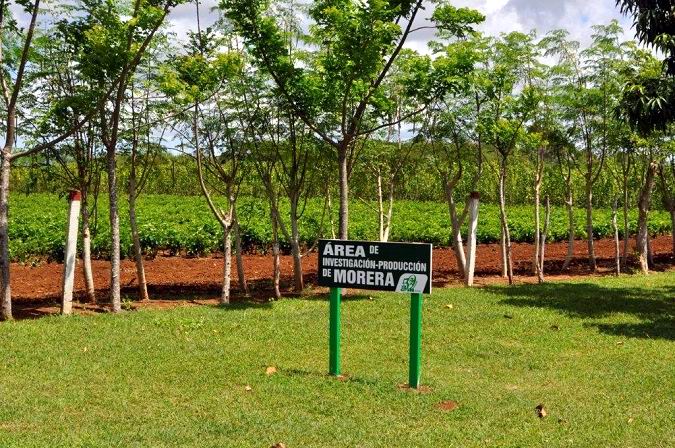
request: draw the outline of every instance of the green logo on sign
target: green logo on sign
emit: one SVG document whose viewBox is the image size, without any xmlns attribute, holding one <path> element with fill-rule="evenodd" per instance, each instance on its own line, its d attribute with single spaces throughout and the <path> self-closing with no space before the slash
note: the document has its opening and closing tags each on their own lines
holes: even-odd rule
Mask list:
<svg viewBox="0 0 675 448">
<path fill-rule="evenodd" d="M 410 276 L 406 278 L 403 282 L 401 291 L 404 292 L 415 292 L 415 288 L 417 284 L 417 279 L 416 275 L 410 275 Z"/>
</svg>

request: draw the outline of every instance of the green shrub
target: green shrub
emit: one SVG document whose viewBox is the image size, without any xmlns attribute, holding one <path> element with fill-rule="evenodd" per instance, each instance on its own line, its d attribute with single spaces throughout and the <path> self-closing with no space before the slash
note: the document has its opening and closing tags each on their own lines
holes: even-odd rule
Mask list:
<svg viewBox="0 0 675 448">
<path fill-rule="evenodd" d="M 212 215 L 203 198 L 165 195 L 141 196 L 138 203 L 138 222 L 142 249 L 145 254 L 151 256 L 163 251 L 171 255 L 202 256 L 221 251 L 223 231 Z M 10 226 L 10 253 L 12 260 L 26 260 L 36 257 L 43 257 L 58 261 L 62 260 L 65 241 L 66 200 L 52 195 L 33 195 L 11 197 Z M 450 238 L 450 226 L 446 204 L 433 202 L 396 201 L 390 240 L 427 242 L 439 246 L 447 246 Z M 272 237 L 267 201 L 244 196 L 238 203 L 238 214 L 241 224 L 242 245 L 245 251 L 266 252 L 271 245 Z M 319 230 L 323 227 L 322 237 L 331 237 L 330 216 L 324 214 L 324 199 L 316 198 L 308 201 L 299 227 L 302 245 L 311 246 L 319 235 Z M 373 240 L 378 238 L 378 218 L 375 205 L 356 200 L 350 206 L 350 239 Z M 530 242 L 534 240 L 533 207 L 511 205 L 508 209 L 510 231 L 514 242 Z M 494 243 L 500 241 L 500 222 L 498 206 L 484 203 L 479 212 L 478 243 Z M 109 226 L 107 220 L 107 201 L 99 200 L 98 220 L 92 240 L 92 252 L 95 257 L 106 259 L 109 255 Z M 565 208 L 553 207 L 548 237 L 550 241 L 563 241 L 567 239 L 567 214 Z M 598 238 L 613 236 L 610 210 L 599 209 L 594 211 L 594 236 Z M 120 209 L 121 242 L 122 256 L 132 256 L 132 243 L 126 206 L 123 202 Z M 670 232 L 671 224 L 669 215 L 662 211 L 655 211 L 650 216 L 649 228 L 652 235 Z M 586 238 L 585 210 L 575 210 L 577 238 Z M 637 212 L 632 210 L 630 216 L 630 230 L 633 235 L 636 230 Z M 281 203 L 281 216 L 287 216 L 289 211 L 288 203 Z M 291 248 L 280 233 L 282 250 L 288 252 Z M 334 225 L 338 223 L 336 208 L 332 218 Z M 224 199 L 217 199 L 219 206 L 225 207 Z"/>
</svg>

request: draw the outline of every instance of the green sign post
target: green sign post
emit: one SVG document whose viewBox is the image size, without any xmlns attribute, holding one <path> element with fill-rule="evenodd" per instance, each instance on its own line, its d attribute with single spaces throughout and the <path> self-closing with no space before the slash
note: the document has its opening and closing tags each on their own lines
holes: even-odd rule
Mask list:
<svg viewBox="0 0 675 448">
<path fill-rule="evenodd" d="M 341 364 L 341 288 L 331 288 L 330 293 L 330 306 L 329 329 L 329 373 L 335 376 L 339 376 L 341 372 L 340 370 Z"/>
<path fill-rule="evenodd" d="M 427 244 L 364 242 L 333 240 L 320 240 L 319 245 L 319 285 L 330 287 L 329 337 L 329 374 L 336 376 L 341 375 L 341 302 L 342 288 L 350 287 L 355 288 L 398 292 L 411 294 L 410 311 L 409 375 L 408 386 L 415 389 L 420 387 L 421 365 L 422 308 L 424 293 L 431 294 L 432 246 Z"/>
<path fill-rule="evenodd" d="M 411 294 L 410 319 L 409 357 L 409 387 L 417 389 L 420 385 L 421 369 L 421 347 L 422 325 L 422 294 L 416 293 Z"/>
</svg>

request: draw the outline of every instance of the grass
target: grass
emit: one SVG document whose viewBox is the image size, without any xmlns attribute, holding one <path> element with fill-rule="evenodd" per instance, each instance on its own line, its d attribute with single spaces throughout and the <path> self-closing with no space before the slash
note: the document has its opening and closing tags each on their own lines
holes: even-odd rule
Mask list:
<svg viewBox="0 0 675 448">
<path fill-rule="evenodd" d="M 343 305 L 343 370 L 350 375 L 345 382 L 327 377 L 327 304 L 324 299 L 289 299 L 267 305 L 202 306 L 89 317 L 51 318 L 0 324 L 0 447 L 268 447 L 280 441 L 291 447 L 619 447 L 670 447 L 675 445 L 675 273 L 542 285 L 437 290 L 424 301 L 423 381 L 432 391 L 421 395 L 396 388 L 407 379 L 408 297 L 401 295 L 350 296 Z M 460 408 L 452 412 L 442 411 L 436 405 L 445 400 L 456 400 Z M 540 420 L 534 413 L 538 403 L 546 406 L 549 416 Z M 275 365 L 279 372 L 267 377 L 265 369 Z"/>
</svg>

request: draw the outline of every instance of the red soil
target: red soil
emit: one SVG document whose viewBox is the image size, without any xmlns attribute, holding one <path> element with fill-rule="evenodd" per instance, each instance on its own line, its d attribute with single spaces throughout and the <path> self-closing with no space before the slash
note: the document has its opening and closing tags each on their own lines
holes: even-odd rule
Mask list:
<svg viewBox="0 0 675 448">
<path fill-rule="evenodd" d="M 210 301 L 218 297 L 222 278 L 222 258 L 215 257 L 201 258 L 160 257 L 145 262 L 146 273 L 150 295 L 154 307 L 176 303 L 176 298 L 188 299 L 195 298 Z M 29 317 L 55 311 L 54 305 L 59 299 L 63 265 L 55 263 L 47 263 L 36 266 L 11 264 L 12 294 L 18 317 Z M 575 258 L 570 269 L 562 273 L 561 269 L 567 250 L 567 243 L 554 243 L 546 246 L 546 265 L 547 277 L 552 280 L 558 280 L 590 275 L 586 262 L 587 246 L 586 241 L 577 241 L 575 245 Z M 267 300 L 270 296 L 272 264 L 270 255 L 246 255 L 244 259 L 246 275 L 256 298 Z M 478 245 L 476 283 L 480 285 L 504 282 L 500 275 L 500 248 L 498 244 Z M 461 283 L 453 253 L 447 249 L 436 249 L 434 253 L 434 286 L 448 286 Z M 532 244 L 513 244 L 514 269 L 518 282 L 534 282 L 531 266 L 534 249 Z M 671 253 L 672 245 L 670 236 L 661 236 L 651 242 L 658 270 L 671 269 L 675 261 Z M 595 275 L 606 275 L 612 272 L 614 248 L 612 240 L 600 240 L 595 243 L 599 270 Z M 94 274 L 98 297 L 103 298 L 109 285 L 109 262 L 97 260 L 93 262 Z M 124 293 L 135 297 L 135 268 L 132 260 L 123 260 L 121 278 Z M 288 291 L 292 285 L 292 258 L 285 255 L 282 259 L 282 287 Z M 310 285 L 316 277 L 317 257 L 315 253 L 306 256 L 303 264 L 307 281 Z M 78 265 L 75 285 L 77 298 L 84 299 L 84 282 L 81 270 Z M 233 273 L 233 287 L 237 288 L 236 269 Z M 99 309 L 88 306 L 79 305 L 79 309 Z"/>
</svg>

